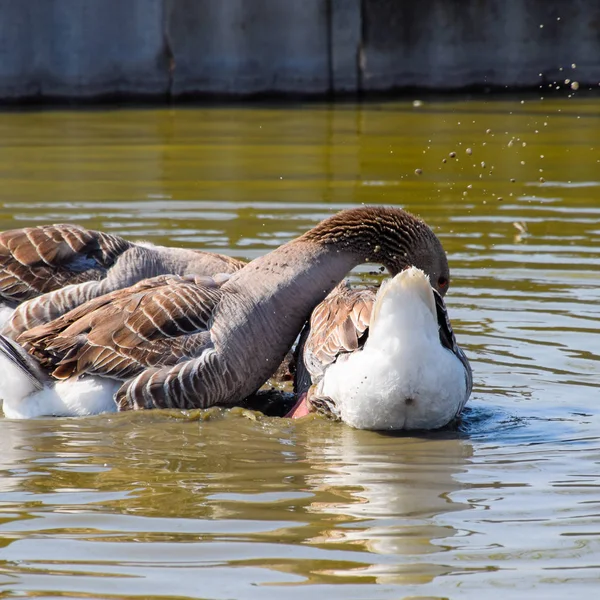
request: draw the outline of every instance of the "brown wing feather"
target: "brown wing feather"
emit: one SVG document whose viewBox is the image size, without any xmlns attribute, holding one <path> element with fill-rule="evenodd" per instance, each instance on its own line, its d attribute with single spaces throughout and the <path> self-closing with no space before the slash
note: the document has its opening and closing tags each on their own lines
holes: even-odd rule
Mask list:
<svg viewBox="0 0 600 600">
<path fill-rule="evenodd" d="M 50 323 L 33 329 L 19 337 L 18 341 L 31 353 L 37 357 L 44 368 L 51 370 L 54 377 L 61 379 L 85 373 L 121 379 L 132 377 L 148 367 L 172 365 L 183 357 L 192 357 L 210 342 L 208 331 L 212 312 L 221 297 L 220 286 L 208 277 L 187 278 L 167 275 L 145 280 L 131 287 L 116 291 L 88 302 Z"/>
<path fill-rule="evenodd" d="M 60 224 L 11 230 L 0 233 L 0 297 L 15 304 L 72 283 L 78 283 L 101 278 L 103 274 L 131 244 L 118 236 L 91 230 L 72 224 Z"/>
<path fill-rule="evenodd" d="M 313 384 L 320 379 L 326 367 L 337 360 L 340 354 L 355 351 L 360 347 L 363 335 L 369 326 L 372 306 L 376 295 L 373 289 L 352 289 L 344 282 L 333 290 L 325 300 L 314 309 L 310 319 L 310 329 L 305 331 L 299 344 L 300 354 L 298 361 L 298 378 L 303 378 L 307 375 L 300 372 L 305 368 L 308 372 Z"/>
</svg>

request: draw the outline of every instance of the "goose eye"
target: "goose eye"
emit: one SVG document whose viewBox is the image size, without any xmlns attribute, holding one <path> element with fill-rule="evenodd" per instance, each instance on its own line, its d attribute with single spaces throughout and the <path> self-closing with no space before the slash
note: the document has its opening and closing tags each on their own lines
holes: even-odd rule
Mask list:
<svg viewBox="0 0 600 600">
<path fill-rule="evenodd" d="M 443 289 L 447 287 L 449 282 L 448 283 L 448 279 L 445 277 L 441 276 L 438 280 L 438 285 L 440 289 Z"/>
</svg>

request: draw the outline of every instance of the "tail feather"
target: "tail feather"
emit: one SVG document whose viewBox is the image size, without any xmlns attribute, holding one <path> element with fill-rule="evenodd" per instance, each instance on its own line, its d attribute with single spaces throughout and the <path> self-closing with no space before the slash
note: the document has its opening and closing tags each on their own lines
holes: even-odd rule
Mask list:
<svg viewBox="0 0 600 600">
<path fill-rule="evenodd" d="M 34 358 L 30 356 L 15 342 L 0 334 L 0 371 L 2 375 L 2 386 L 0 394 L 16 399 L 25 397 L 43 388 L 51 381 Z"/>
<path fill-rule="evenodd" d="M 378 290 L 372 310 L 370 325 L 372 330 L 377 321 L 384 301 L 388 294 L 392 294 L 399 298 L 416 297 L 428 308 L 433 318 L 437 318 L 435 301 L 432 288 L 429 281 L 429 277 L 421 270 L 413 266 L 399 273 L 395 277 L 384 281 Z M 403 300 L 403 304 L 406 305 L 407 300 Z"/>
</svg>

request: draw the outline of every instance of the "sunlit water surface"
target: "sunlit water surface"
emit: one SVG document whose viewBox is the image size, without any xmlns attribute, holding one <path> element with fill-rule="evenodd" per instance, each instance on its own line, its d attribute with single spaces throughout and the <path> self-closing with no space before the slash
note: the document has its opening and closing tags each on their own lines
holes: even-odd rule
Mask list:
<svg viewBox="0 0 600 600">
<path fill-rule="evenodd" d="M 395 436 L 359 431 L 318 419 L 290 422 L 238 410 L 197 415 L 146 413 L 78 419 L 0 420 L 0 595 L 37 597 L 326 598 L 464 598 L 475 599 L 595 597 L 600 576 L 600 263 L 600 101 L 568 98 L 557 100 L 498 101 L 321 106 L 14 113 L 0 114 L 0 229 L 67 221 L 159 243 L 209 249 L 251 259 L 296 236 L 333 211 L 363 203 L 398 204 L 427 219 L 448 250 L 453 276 L 448 302 L 455 329 L 473 364 L 476 384 L 470 405 L 458 427 L 424 436 Z M 374 280 L 366 267 L 354 279 Z"/>
</svg>

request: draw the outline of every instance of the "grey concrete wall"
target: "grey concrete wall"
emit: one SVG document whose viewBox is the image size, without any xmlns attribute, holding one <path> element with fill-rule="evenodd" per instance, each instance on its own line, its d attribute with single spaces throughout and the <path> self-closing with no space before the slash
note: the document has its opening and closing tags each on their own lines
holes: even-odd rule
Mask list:
<svg viewBox="0 0 600 600">
<path fill-rule="evenodd" d="M 168 63 L 164 40 L 164 6 L 161 0 L 0 0 L 0 98 L 59 97 L 85 98 L 117 93 L 148 95 L 164 94 L 168 89 Z"/>
<path fill-rule="evenodd" d="M 328 42 L 328 6 L 325 0 L 166 0 L 168 8 L 166 26 L 174 58 L 172 95 L 209 93 L 218 94 L 252 94 L 264 92 L 279 92 L 321 94 L 328 92 L 330 84 Z"/>
<path fill-rule="evenodd" d="M 466 86 L 509 86 L 534 87 L 543 81 L 570 78 L 596 87 L 600 79 L 600 4 L 599 0 L 363 0 L 0 0 L 0 99 L 95 98 L 106 96 L 147 96 L 161 98 L 213 94 L 242 96 L 259 93 L 325 94 L 382 91 L 412 87 L 436 89 L 459 89 Z"/>
<path fill-rule="evenodd" d="M 600 1 L 592 0 L 364 0 L 362 85 L 366 90 L 383 90 L 406 87 L 425 87 L 435 89 L 455 89 L 468 86 L 507 86 L 534 87 L 540 83 L 568 78 L 596 86 L 600 80 Z M 577 66 L 575 72 L 570 68 L 573 63 Z"/>
</svg>

